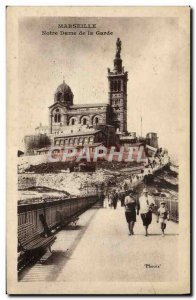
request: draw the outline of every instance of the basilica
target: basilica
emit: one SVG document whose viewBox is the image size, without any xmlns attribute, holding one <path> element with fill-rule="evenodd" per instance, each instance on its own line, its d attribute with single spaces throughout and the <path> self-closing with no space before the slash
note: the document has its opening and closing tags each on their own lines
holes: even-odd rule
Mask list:
<svg viewBox="0 0 196 300">
<path fill-rule="evenodd" d="M 119 140 L 119 137 L 127 134 L 127 90 L 128 72 L 125 71 L 122 65 L 121 52 L 121 42 L 119 37 L 116 42 L 116 50 L 112 70 L 108 69 L 107 80 L 108 78 L 108 99 L 107 103 L 78 104 L 74 104 L 74 95 L 70 87 L 63 81 L 57 88 L 54 95 L 54 102 L 49 108 L 48 112 L 49 120 L 49 126 L 44 126 L 40 125 L 35 129 L 36 133 L 36 137 L 45 135 L 50 138 L 51 144 L 54 145 L 64 146 L 73 145 L 77 146 L 102 144 L 109 146 L 117 144 Z M 37 154 L 41 154 L 48 150 L 44 147 L 37 149 Z M 32 136 L 26 136 L 26 144 L 28 147 L 28 142 L 32 140 Z"/>
</svg>

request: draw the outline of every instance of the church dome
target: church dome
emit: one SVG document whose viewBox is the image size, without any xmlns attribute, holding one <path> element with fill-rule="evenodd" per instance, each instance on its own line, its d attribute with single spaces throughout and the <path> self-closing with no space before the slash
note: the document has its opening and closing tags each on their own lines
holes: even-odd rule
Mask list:
<svg viewBox="0 0 196 300">
<path fill-rule="evenodd" d="M 56 92 L 68 93 L 72 93 L 71 89 L 65 82 L 64 80 L 63 83 L 58 86 L 56 90 Z"/>
<path fill-rule="evenodd" d="M 70 87 L 65 83 L 65 81 L 63 81 L 63 83 L 58 86 L 55 93 L 55 102 L 61 102 L 67 105 L 73 105 L 73 96 L 74 96 L 72 92 Z"/>
</svg>

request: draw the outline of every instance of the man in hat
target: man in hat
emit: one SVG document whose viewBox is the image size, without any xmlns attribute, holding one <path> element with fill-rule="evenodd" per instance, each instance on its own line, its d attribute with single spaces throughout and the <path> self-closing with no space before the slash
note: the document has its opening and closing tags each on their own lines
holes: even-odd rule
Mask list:
<svg viewBox="0 0 196 300">
<path fill-rule="evenodd" d="M 127 196 L 125 198 L 125 215 L 127 223 L 128 223 L 129 235 L 134 235 L 134 230 L 133 232 L 134 225 L 136 221 L 136 210 L 137 208 L 136 201 L 133 195 L 134 193 L 132 189 L 129 191 L 127 191 Z"/>
<path fill-rule="evenodd" d="M 166 228 L 166 223 L 168 219 L 169 221 L 169 212 L 167 208 L 166 209 L 166 205 L 165 201 L 161 201 L 160 203 L 160 207 L 157 212 L 157 223 L 160 222 L 161 232 L 162 230 L 162 234 L 163 238 L 165 234 L 164 232 Z"/>
<path fill-rule="evenodd" d="M 148 228 L 151 223 L 152 219 L 152 211 L 155 204 L 154 199 L 153 200 L 152 196 L 148 195 L 148 191 L 145 187 L 143 190 L 143 194 L 142 195 L 139 199 L 139 204 L 138 215 L 140 210 L 140 213 L 144 228 L 145 228 L 145 236 L 148 236 Z"/>
</svg>

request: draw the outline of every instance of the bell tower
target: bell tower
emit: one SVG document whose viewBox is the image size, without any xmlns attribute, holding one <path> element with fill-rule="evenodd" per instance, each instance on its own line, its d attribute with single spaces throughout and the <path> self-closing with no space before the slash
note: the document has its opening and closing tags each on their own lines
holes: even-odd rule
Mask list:
<svg viewBox="0 0 196 300">
<path fill-rule="evenodd" d="M 112 125 L 114 125 L 116 129 L 120 129 L 118 130 L 123 133 L 127 133 L 127 90 L 128 72 L 124 72 L 124 67 L 122 67 L 121 50 L 121 42 L 119 38 L 118 38 L 116 42 L 116 52 L 114 60 L 114 67 L 112 72 L 108 67 L 108 76 L 109 89 L 108 96 L 109 104 L 112 109 Z"/>
</svg>

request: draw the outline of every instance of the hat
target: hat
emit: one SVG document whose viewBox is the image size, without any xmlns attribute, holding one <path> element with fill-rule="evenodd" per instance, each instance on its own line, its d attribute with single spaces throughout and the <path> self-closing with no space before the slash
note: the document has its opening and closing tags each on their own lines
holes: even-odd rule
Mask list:
<svg viewBox="0 0 196 300">
<path fill-rule="evenodd" d="M 148 193 L 148 191 L 145 187 L 143 190 L 143 193 Z"/>
<path fill-rule="evenodd" d="M 161 201 L 160 204 L 166 204 L 166 202 L 165 201 Z"/>
</svg>

